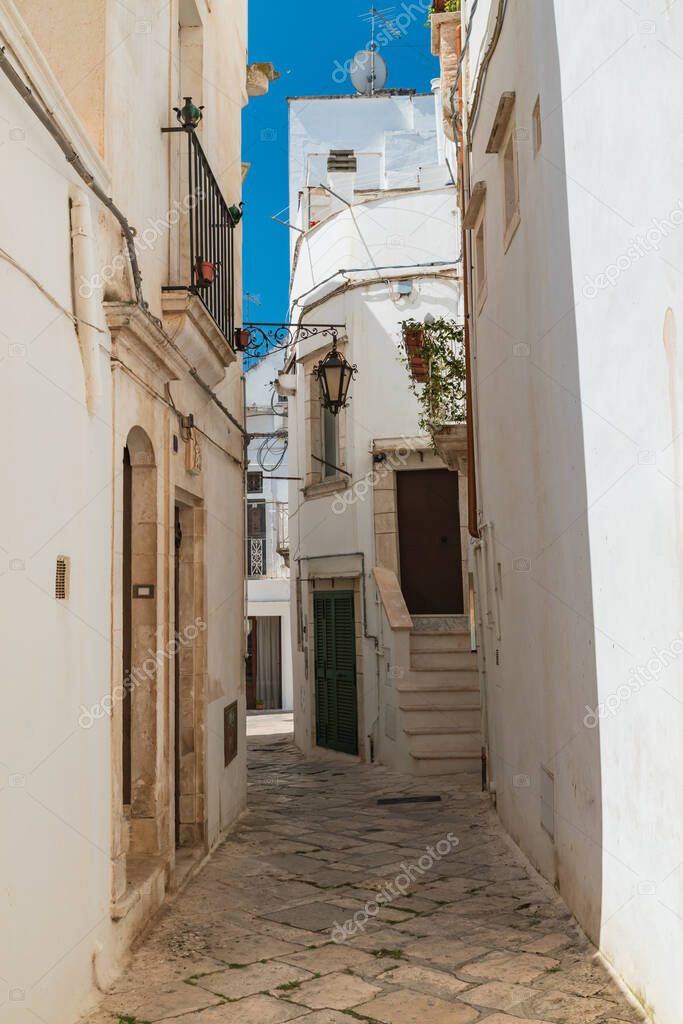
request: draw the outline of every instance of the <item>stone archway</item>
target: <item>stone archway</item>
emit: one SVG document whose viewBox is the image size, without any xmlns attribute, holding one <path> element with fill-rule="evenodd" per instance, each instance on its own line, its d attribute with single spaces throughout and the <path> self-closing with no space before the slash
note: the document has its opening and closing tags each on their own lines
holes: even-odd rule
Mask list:
<svg viewBox="0 0 683 1024">
<path fill-rule="evenodd" d="M 123 812 L 129 826 L 129 853 L 158 855 L 163 844 L 160 827 L 159 790 L 157 775 L 158 676 L 160 667 L 157 610 L 158 532 L 157 471 L 152 443 L 143 429 L 136 425 L 129 433 L 123 455 L 123 528 L 122 647 L 123 669 L 122 758 L 122 790 Z"/>
</svg>

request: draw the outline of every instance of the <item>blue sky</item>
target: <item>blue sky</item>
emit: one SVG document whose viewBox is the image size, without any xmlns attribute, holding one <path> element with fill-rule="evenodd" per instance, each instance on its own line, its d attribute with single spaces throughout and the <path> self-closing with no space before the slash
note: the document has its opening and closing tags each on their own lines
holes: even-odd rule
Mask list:
<svg viewBox="0 0 683 1024">
<path fill-rule="evenodd" d="M 249 61 L 273 61 L 282 78 L 271 84 L 269 95 L 251 100 L 244 113 L 243 159 L 252 165 L 244 186 L 244 290 L 260 300 L 245 307 L 245 320 L 281 322 L 287 318 L 289 230 L 270 219 L 288 206 L 287 133 L 287 96 L 350 94 L 354 91 L 348 80 L 338 85 L 332 76 L 343 77 L 339 68 L 370 41 L 369 0 L 342 0 L 338 3 L 317 3 L 313 0 L 287 0 L 282 4 L 273 4 L 271 0 L 249 0 Z M 400 37 L 379 48 L 389 67 L 388 88 L 413 88 L 422 93 L 430 90 L 430 80 L 438 74 L 438 61 L 430 55 L 429 30 L 425 25 L 427 0 L 396 0 L 393 8 L 380 2 L 376 7 L 398 26 Z M 389 36 L 380 19 L 376 32 Z M 287 219 L 287 209 L 281 217 Z"/>
</svg>

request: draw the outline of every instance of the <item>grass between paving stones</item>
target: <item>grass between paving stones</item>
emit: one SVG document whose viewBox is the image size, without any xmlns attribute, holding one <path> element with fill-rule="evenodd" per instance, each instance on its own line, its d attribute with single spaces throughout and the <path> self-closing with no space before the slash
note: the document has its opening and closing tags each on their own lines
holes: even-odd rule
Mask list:
<svg viewBox="0 0 683 1024">
<path fill-rule="evenodd" d="M 403 950 L 397 949 L 391 949 L 381 948 L 374 951 L 374 956 L 378 958 L 405 959 L 405 954 Z"/>
<path fill-rule="evenodd" d="M 301 986 L 301 981 L 294 980 L 286 983 L 281 984 L 276 987 L 278 991 L 288 991 L 292 990 L 297 989 Z"/>
<path fill-rule="evenodd" d="M 373 1018 L 365 1016 L 351 1009 L 341 1010 L 342 1013 L 351 1017 L 356 1020 L 362 1021 L 366 1024 L 380 1024 L 382 1023 Z"/>
<path fill-rule="evenodd" d="M 118 1014 L 117 1017 L 117 1024 L 150 1024 L 146 1021 L 140 1020 L 134 1016 L 126 1015 L 122 1015 Z"/>
</svg>

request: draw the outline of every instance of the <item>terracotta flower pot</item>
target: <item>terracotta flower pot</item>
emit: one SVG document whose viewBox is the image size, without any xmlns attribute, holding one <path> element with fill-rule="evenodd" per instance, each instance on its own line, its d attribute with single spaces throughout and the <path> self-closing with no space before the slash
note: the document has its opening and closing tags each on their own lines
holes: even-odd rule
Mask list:
<svg viewBox="0 0 683 1024">
<path fill-rule="evenodd" d="M 239 351 L 243 352 L 248 348 L 251 337 L 250 331 L 244 329 L 236 328 L 234 334 L 235 348 Z"/>
<path fill-rule="evenodd" d="M 216 266 L 212 262 L 201 259 L 197 259 L 195 263 L 195 285 L 200 288 L 208 287 L 214 282 Z"/>
<path fill-rule="evenodd" d="M 426 382 L 428 378 L 428 366 L 426 361 L 423 356 L 424 336 L 424 328 L 417 326 L 406 325 L 403 332 L 404 344 L 409 361 L 411 372 L 415 380 L 420 383 Z"/>
</svg>

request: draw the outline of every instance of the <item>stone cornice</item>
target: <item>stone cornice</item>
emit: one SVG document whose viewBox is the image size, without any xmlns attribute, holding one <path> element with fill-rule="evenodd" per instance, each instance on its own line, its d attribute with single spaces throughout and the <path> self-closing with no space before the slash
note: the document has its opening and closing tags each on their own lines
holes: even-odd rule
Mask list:
<svg viewBox="0 0 683 1024">
<path fill-rule="evenodd" d="M 186 364 L 168 336 L 152 317 L 141 309 L 137 304 L 128 302 L 104 302 L 104 308 L 107 322 L 112 338 L 112 359 L 117 359 L 138 375 L 151 387 L 158 391 L 158 385 L 181 377 L 187 370 Z"/>
<path fill-rule="evenodd" d="M 224 378 L 226 369 L 236 361 L 237 356 L 198 296 L 185 288 L 162 291 L 162 313 L 164 324 L 173 343 L 209 385 L 213 386 Z"/>
</svg>

